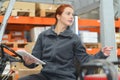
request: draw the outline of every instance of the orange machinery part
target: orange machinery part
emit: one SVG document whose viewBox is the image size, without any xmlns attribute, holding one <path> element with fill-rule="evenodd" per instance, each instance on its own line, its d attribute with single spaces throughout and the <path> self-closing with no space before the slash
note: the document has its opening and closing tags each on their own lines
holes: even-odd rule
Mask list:
<svg viewBox="0 0 120 80">
<path fill-rule="evenodd" d="M 98 48 L 87 48 L 86 50 L 88 54 L 94 55 L 98 52 L 99 52 L 100 49 Z"/>
<path fill-rule="evenodd" d="M 84 78 L 84 80 L 108 80 L 107 76 L 106 75 L 108 74 L 94 74 L 90 75 L 86 75 Z M 120 80 L 120 74 L 116 75 L 117 78 L 118 76 L 118 80 Z"/>
<path fill-rule="evenodd" d="M 16 55 L 7 49 L 4 48 L 4 52 L 10 55 L 11 56 L 15 56 L 16 58 Z M 23 48 L 10 48 L 13 49 L 15 51 L 21 49 L 25 49 Z"/>
<path fill-rule="evenodd" d="M 94 55 L 98 52 L 99 52 L 100 49 L 98 48 L 89 48 L 85 50 L 88 52 L 86 53 L 93 55 Z M 117 51 L 117 56 L 120 57 L 120 48 L 118 48 Z"/>
</svg>

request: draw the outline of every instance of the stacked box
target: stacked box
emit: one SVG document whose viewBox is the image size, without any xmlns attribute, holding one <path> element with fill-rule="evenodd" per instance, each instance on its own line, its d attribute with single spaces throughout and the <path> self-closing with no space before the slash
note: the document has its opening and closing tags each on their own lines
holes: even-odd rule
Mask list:
<svg viewBox="0 0 120 80">
<path fill-rule="evenodd" d="M 53 17 L 55 12 L 55 11 L 58 6 L 57 4 L 47 4 L 39 3 L 41 4 L 36 4 L 35 10 L 36 8 L 36 14 L 38 15 L 39 13 L 39 16 L 44 17 L 45 17 L 50 14 L 51 16 L 51 13 Z"/>
<path fill-rule="evenodd" d="M 17 42 L 22 43 L 27 42 L 27 41 L 24 36 L 24 31 L 12 31 L 10 32 L 11 38 L 10 42 Z"/>
<path fill-rule="evenodd" d="M 12 11 L 11 16 L 31 16 L 34 17 L 35 15 L 35 3 L 23 2 L 16 2 L 14 5 L 14 7 Z M 2 6 L 5 8 L 7 8 L 9 1 L 5 1 Z M 20 14 L 21 15 L 19 15 L 19 14 Z M 26 15 L 27 14 L 29 15 Z"/>
<path fill-rule="evenodd" d="M 11 39 L 11 35 L 9 34 L 4 34 L 2 38 L 2 43 L 5 43 L 10 41 Z"/>
<path fill-rule="evenodd" d="M 46 30 L 50 29 L 52 27 L 50 26 L 46 26 L 45 29 Z"/>
<path fill-rule="evenodd" d="M 80 37 L 84 44 L 85 43 L 98 43 L 98 33 L 96 32 L 83 31 L 80 32 Z"/>
<path fill-rule="evenodd" d="M 32 69 L 31 69 L 24 66 L 23 63 L 16 62 L 12 66 L 15 66 L 15 74 L 13 75 L 13 80 L 18 80 L 17 78 L 23 77 L 28 75 L 35 74 L 39 73 L 41 70 L 42 69 L 42 65 L 40 65 Z M 18 77 L 16 78 L 16 77 Z"/>
<path fill-rule="evenodd" d="M 31 29 L 30 32 L 32 42 L 35 42 L 37 39 L 39 34 L 45 30 L 46 30 L 45 27 L 35 27 Z"/>
</svg>

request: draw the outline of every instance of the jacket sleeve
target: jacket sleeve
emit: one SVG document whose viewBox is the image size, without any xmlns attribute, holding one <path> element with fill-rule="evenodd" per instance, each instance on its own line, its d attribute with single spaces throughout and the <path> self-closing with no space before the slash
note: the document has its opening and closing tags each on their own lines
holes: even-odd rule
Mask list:
<svg viewBox="0 0 120 80">
<path fill-rule="evenodd" d="M 76 40 L 75 47 L 74 45 L 75 49 L 74 47 L 75 51 L 74 49 L 75 54 L 81 63 L 82 64 L 91 60 L 96 59 L 103 59 L 108 58 L 102 53 L 104 52 L 100 51 L 96 54 L 94 55 L 89 55 L 86 51 L 86 49 L 82 42 L 80 38 L 78 37 Z"/>
<path fill-rule="evenodd" d="M 32 55 L 38 58 L 39 59 L 41 59 L 42 53 L 42 42 L 43 34 L 41 33 L 38 37 L 36 42 L 34 46 L 32 51 Z M 24 63 L 25 66 L 29 68 L 33 68 L 37 66 L 39 65 L 34 64 L 34 63 L 30 65 L 28 65 Z"/>
<path fill-rule="evenodd" d="M 42 48 L 43 50 L 42 46 L 43 34 L 41 33 L 38 37 L 34 47 L 32 51 L 32 55 L 38 58 L 39 59 L 41 59 L 42 55 Z"/>
</svg>

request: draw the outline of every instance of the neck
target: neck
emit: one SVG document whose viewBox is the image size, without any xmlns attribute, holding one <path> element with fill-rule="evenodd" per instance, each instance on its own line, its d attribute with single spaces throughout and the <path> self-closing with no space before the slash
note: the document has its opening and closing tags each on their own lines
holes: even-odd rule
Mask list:
<svg viewBox="0 0 120 80">
<path fill-rule="evenodd" d="M 62 32 L 66 30 L 67 28 L 67 26 L 62 25 L 58 25 L 58 23 L 55 28 L 55 31 L 57 34 L 58 35 Z"/>
</svg>

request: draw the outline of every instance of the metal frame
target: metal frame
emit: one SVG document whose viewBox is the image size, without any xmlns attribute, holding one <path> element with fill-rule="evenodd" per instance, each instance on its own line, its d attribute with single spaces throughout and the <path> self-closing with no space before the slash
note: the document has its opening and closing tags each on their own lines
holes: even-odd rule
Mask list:
<svg viewBox="0 0 120 80">
<path fill-rule="evenodd" d="M 0 43 L 1 45 L 2 38 L 4 34 L 8 20 L 12 11 L 13 7 L 14 4 L 16 0 L 10 0 L 8 7 L 5 14 L 2 22 L 0 26 Z"/>
</svg>

